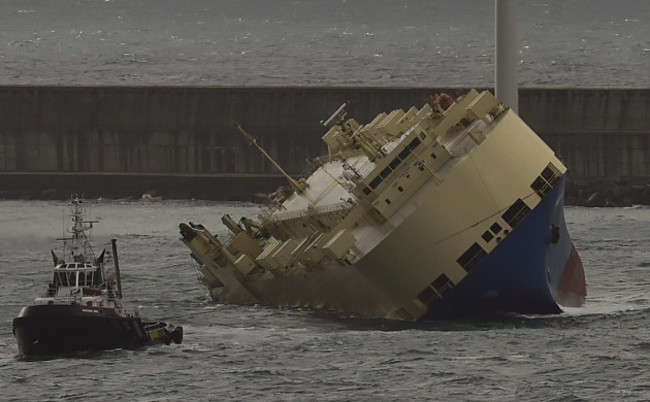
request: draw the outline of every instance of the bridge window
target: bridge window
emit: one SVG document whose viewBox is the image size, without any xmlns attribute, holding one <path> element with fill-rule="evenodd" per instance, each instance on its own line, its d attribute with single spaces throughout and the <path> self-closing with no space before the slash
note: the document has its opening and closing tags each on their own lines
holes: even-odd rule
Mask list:
<svg viewBox="0 0 650 402">
<path fill-rule="evenodd" d="M 474 243 L 463 255 L 457 259 L 458 264 L 462 266 L 468 273 L 488 254 L 478 243 Z"/>
<path fill-rule="evenodd" d="M 407 147 L 410 151 L 413 151 L 421 142 L 419 138 L 416 138 L 412 140 Z"/>
<path fill-rule="evenodd" d="M 513 204 L 501 217 L 513 228 L 520 224 L 527 215 L 531 210 L 521 199 L 519 199 L 513 203 Z"/>
<path fill-rule="evenodd" d="M 373 189 L 377 188 L 381 183 L 383 180 L 384 179 L 379 176 L 376 177 L 376 178 L 371 181 L 369 185 Z"/>
<path fill-rule="evenodd" d="M 446 274 L 442 273 L 438 278 L 431 283 L 431 286 L 437 290 L 440 295 L 444 296 L 445 293 L 453 288 L 455 284 L 451 280 Z"/>
<path fill-rule="evenodd" d="M 430 304 L 434 301 L 440 299 L 440 297 L 434 290 L 434 289 L 429 286 L 427 286 L 424 290 L 419 293 L 417 297 L 423 304 L 428 306 Z"/>
<path fill-rule="evenodd" d="M 492 240 L 494 236 L 490 231 L 485 231 L 482 236 L 483 240 L 486 242 L 488 242 Z"/>
</svg>

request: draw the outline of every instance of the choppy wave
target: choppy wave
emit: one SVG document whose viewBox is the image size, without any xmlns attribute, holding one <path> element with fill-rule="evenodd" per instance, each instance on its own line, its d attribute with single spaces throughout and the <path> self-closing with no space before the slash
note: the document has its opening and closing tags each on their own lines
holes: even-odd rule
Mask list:
<svg viewBox="0 0 650 402">
<path fill-rule="evenodd" d="M 89 203 L 93 216 L 101 218 L 95 228 L 98 242 L 117 236 L 126 303 L 143 317 L 170 322 L 185 327 L 184 343 L 132 351 L 118 350 L 33 361 L 19 358 L 11 330 L 11 318 L 40 291 L 49 278 L 50 256 L 47 248 L 56 246 L 56 240 L 36 240 L 59 230 L 65 205 L 55 201 L 0 201 L 0 221 L 0 284 L 0 394 L 7 402 L 24 400 L 26 388 L 33 399 L 52 400 L 121 399 L 136 400 L 326 400 L 509 400 L 644 399 L 649 389 L 645 380 L 650 373 L 648 336 L 650 306 L 646 242 L 639 241 L 650 237 L 650 208 L 567 208 L 567 223 L 585 265 L 589 294 L 586 306 L 550 316 L 501 315 L 489 317 L 426 323 L 403 323 L 329 311 L 225 305 L 212 302 L 199 284 L 186 248 L 180 242 L 176 224 L 191 219 L 213 229 L 221 226 L 219 219 L 223 212 L 235 217 L 256 215 L 260 207 L 253 204 L 157 200 L 96 200 Z M 22 241 L 10 241 L 12 232 Z"/>
<path fill-rule="evenodd" d="M 300 0 L 222 0 L 218 1 L 130 0 L 88 1 L 27 0 L 5 2 L 0 17 L 0 85 L 121 85 L 270 86 L 293 85 L 314 86 L 331 85 L 354 86 L 489 86 L 493 84 L 494 66 L 494 3 L 483 0 L 465 0 L 461 2 L 412 0 L 382 0 L 371 4 L 360 0 L 336 1 Z M 647 73 L 650 69 L 650 7 L 646 0 L 627 0 L 616 2 L 609 0 L 548 0 L 519 2 L 518 22 L 519 80 L 523 87 L 649 87 Z"/>
</svg>

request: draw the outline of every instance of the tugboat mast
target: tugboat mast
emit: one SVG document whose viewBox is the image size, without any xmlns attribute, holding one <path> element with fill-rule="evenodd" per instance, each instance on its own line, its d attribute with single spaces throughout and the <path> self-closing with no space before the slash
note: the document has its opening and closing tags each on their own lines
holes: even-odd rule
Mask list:
<svg viewBox="0 0 650 402">
<path fill-rule="evenodd" d="M 116 278 L 117 285 L 119 293 L 119 297 L 121 300 L 123 296 L 122 294 L 121 277 L 120 273 L 117 248 L 116 244 L 117 240 L 118 239 L 113 238 L 111 241 L 113 254 L 113 258 Z"/>
<path fill-rule="evenodd" d="M 73 208 L 72 217 L 73 221 L 73 225 L 71 230 L 72 234 L 70 249 L 73 262 L 85 262 L 86 256 L 87 255 L 91 256 L 93 260 L 95 257 L 85 232 L 88 230 L 92 229 L 94 221 L 86 221 L 84 224 L 83 213 L 83 209 L 81 206 L 82 201 L 76 196 L 72 199 Z"/>
</svg>

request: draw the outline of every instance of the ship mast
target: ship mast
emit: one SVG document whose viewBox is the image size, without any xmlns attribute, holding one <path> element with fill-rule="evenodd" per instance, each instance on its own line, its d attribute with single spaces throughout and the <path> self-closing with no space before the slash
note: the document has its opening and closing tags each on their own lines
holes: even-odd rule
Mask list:
<svg viewBox="0 0 650 402">
<path fill-rule="evenodd" d="M 251 135 L 244 130 L 239 124 L 235 124 L 235 126 L 240 132 L 248 141 L 248 142 L 256 147 L 287 179 L 295 191 L 300 194 L 306 189 L 306 185 L 296 180 L 283 170 L 281 166 L 258 144 L 256 139 Z"/>
<path fill-rule="evenodd" d="M 495 0 L 495 51 L 496 55 L 495 72 L 495 96 L 502 102 L 518 113 L 518 88 L 517 65 L 517 0 Z"/>
<path fill-rule="evenodd" d="M 73 262 L 86 262 L 86 257 L 89 256 L 94 260 L 94 255 L 85 232 L 92 229 L 93 225 L 96 221 L 84 221 L 83 216 L 83 208 L 81 205 L 82 201 L 76 195 L 72 201 L 72 215 L 73 225 L 71 231 L 72 235 L 70 249 Z"/>
<path fill-rule="evenodd" d="M 111 240 L 113 255 L 114 266 L 116 278 L 116 279 L 120 300 L 123 296 L 121 282 L 121 277 L 119 265 L 117 247 L 116 245 L 117 239 L 113 238 Z"/>
</svg>

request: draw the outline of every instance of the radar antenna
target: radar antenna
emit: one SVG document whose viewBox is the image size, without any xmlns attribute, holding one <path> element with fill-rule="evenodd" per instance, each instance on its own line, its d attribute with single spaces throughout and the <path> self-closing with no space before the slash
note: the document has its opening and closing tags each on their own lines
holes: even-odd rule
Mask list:
<svg viewBox="0 0 650 402">
<path fill-rule="evenodd" d="M 343 103 L 327 120 L 319 122 L 323 125 L 328 128 L 335 124 L 342 123 L 346 117 L 347 113 L 345 110 L 347 103 Z"/>
</svg>

